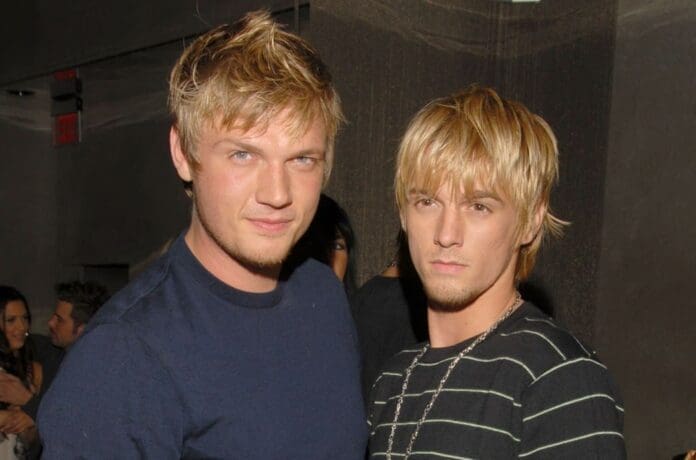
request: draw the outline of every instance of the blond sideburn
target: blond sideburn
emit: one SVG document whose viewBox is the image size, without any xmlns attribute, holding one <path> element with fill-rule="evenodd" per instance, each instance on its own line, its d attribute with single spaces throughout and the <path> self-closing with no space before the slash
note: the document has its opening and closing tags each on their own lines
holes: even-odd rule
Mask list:
<svg viewBox="0 0 696 460">
<path fill-rule="evenodd" d="M 169 106 L 183 150 L 191 166 L 198 167 L 196 148 L 203 123 L 216 127 L 249 129 L 266 127 L 270 119 L 287 108 L 292 112 L 287 127 L 293 135 L 301 136 L 317 117 L 323 122 L 327 133 L 327 148 L 323 179 L 328 180 L 333 161 L 334 140 L 338 129 L 343 120 L 340 99 L 333 85 L 331 75 L 315 49 L 303 39 L 285 31 L 264 10 L 248 14 L 231 27 L 226 25 L 215 28 L 196 39 L 185 50 L 171 72 L 169 86 Z"/>
<path fill-rule="evenodd" d="M 515 277 L 518 282 L 526 279 L 530 274 L 543 238 L 548 233 L 559 237 L 567 223 L 552 215 L 549 208 L 550 192 L 558 177 L 558 152 L 556 138 L 548 124 L 521 104 L 501 98 L 493 89 L 474 85 L 458 93 L 432 101 L 419 111 L 411 121 L 399 147 L 395 179 L 396 200 L 400 210 L 406 206 L 409 190 L 419 190 L 434 194 L 443 185 L 451 187 L 453 193 L 463 192 L 470 196 L 476 183 L 502 195 L 513 204 L 518 214 L 518 237 L 533 229 L 535 213 L 541 208 L 543 214 L 541 225 L 530 243 L 522 246 L 517 262 Z"/>
</svg>

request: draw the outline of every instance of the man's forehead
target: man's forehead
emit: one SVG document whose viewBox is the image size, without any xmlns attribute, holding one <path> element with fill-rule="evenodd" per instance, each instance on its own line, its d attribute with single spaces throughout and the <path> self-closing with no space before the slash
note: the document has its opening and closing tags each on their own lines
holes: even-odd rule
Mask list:
<svg viewBox="0 0 696 460">
<path fill-rule="evenodd" d="M 321 129 L 326 129 L 323 118 L 318 114 L 304 114 L 295 107 L 291 105 L 284 107 L 270 109 L 261 114 L 243 111 L 231 117 L 218 110 L 204 121 L 203 127 L 217 131 L 232 131 L 253 137 L 263 135 L 268 129 L 270 125 L 279 126 L 286 132 L 294 137 L 301 137 L 315 125 L 320 125 Z"/>
<path fill-rule="evenodd" d="M 216 134 L 233 133 L 238 135 L 251 136 L 259 136 L 264 134 L 268 129 L 269 124 L 268 120 L 255 120 L 240 116 L 233 119 L 226 119 L 219 113 L 203 121 L 202 126 L 202 130 L 203 134 Z"/>
<path fill-rule="evenodd" d="M 58 314 L 62 316 L 71 314 L 73 308 L 73 304 L 69 302 L 62 300 L 58 300 L 56 304 L 55 312 Z"/>
<path fill-rule="evenodd" d="M 203 135 L 199 141 L 201 145 L 206 145 L 211 148 L 223 147 L 227 148 L 231 146 L 253 152 L 273 151 L 277 148 L 284 152 L 307 155 L 325 155 L 328 148 L 328 141 L 323 131 L 307 130 L 299 134 L 291 132 L 280 134 L 274 128 L 270 134 L 268 130 L 254 129 L 247 130 L 234 129 L 230 130 L 209 131 Z"/>
</svg>

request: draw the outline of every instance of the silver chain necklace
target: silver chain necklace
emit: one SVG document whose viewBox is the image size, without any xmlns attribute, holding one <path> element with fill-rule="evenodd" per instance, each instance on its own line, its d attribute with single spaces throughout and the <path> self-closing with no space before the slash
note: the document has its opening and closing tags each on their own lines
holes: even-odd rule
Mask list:
<svg viewBox="0 0 696 460">
<path fill-rule="evenodd" d="M 501 315 L 493 325 L 480 335 L 469 345 L 466 348 L 459 352 L 449 365 L 438 386 L 424 410 L 411 436 L 403 458 L 406 460 L 411 454 L 415 441 L 424 422 L 453 370 L 464 356 L 471 352 L 474 348 L 488 337 L 499 325 L 502 322 L 509 317 L 516 307 L 522 303 L 521 293 L 517 292 L 511 304 Z M 411 375 L 419 361 L 429 348 L 429 344 L 426 344 L 415 357 L 405 372 L 405 377 L 402 385 L 401 392 L 398 398 L 387 446 L 386 459 L 391 460 L 394 440 L 396 428 L 402 406 Z"/>
</svg>

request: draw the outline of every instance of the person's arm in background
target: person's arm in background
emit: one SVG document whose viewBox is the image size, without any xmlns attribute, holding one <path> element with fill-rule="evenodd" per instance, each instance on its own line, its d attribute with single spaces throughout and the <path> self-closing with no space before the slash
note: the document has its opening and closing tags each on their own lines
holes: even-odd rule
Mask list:
<svg viewBox="0 0 696 460">
<path fill-rule="evenodd" d="M 4 402 L 10 405 L 21 406 L 27 404 L 36 392 L 29 389 L 24 385 L 18 377 L 3 371 L 0 371 L 0 401 Z"/>
<path fill-rule="evenodd" d="M 0 410 L 0 432 L 4 433 L 19 434 L 35 426 L 34 420 L 18 407 L 14 406 L 4 410 Z"/>
</svg>

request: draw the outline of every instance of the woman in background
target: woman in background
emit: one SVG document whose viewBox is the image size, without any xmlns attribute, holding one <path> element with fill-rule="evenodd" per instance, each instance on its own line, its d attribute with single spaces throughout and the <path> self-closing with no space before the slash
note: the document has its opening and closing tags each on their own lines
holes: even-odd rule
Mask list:
<svg viewBox="0 0 696 460">
<path fill-rule="evenodd" d="M 31 321 L 31 315 L 25 298 L 17 289 L 7 286 L 0 286 L 0 366 L 3 372 L 10 373 L 18 378 L 32 395 L 36 395 L 39 391 L 42 380 L 42 369 L 40 364 L 33 359 L 33 350 L 28 338 Z M 37 440 L 36 430 L 34 421 L 31 417 L 12 401 L 0 401 L 0 458 L 7 459 L 24 459 L 29 446 L 33 442 Z"/>
<path fill-rule="evenodd" d="M 316 213 L 307 231 L 297 244 L 293 251 L 293 257 L 300 260 L 311 257 L 329 266 L 343 283 L 349 297 L 355 292 L 354 256 L 353 252 L 355 243 L 354 233 L 347 214 L 336 201 L 327 195 L 321 194 Z"/>
</svg>

